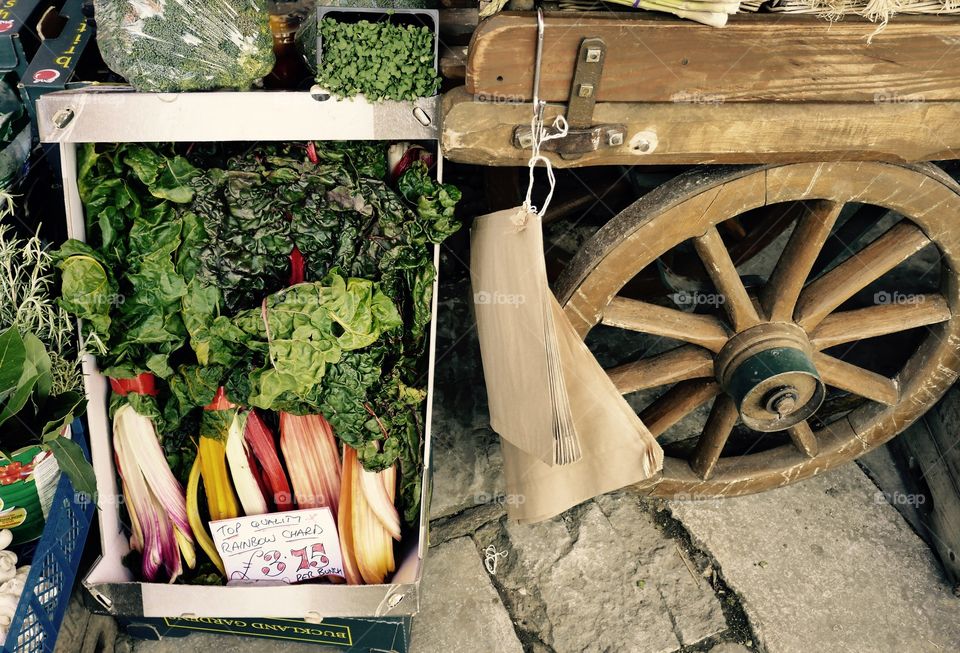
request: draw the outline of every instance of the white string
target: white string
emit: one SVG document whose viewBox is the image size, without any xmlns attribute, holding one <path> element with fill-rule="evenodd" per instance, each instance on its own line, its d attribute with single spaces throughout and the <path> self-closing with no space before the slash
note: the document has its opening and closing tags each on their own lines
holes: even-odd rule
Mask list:
<svg viewBox="0 0 960 653">
<path fill-rule="evenodd" d="M 541 111 L 535 114 L 531 122 L 531 130 L 533 137 L 531 157 L 528 163 L 529 171 L 528 188 L 524 205 L 526 209 L 543 217 L 552 199 L 556 185 L 555 175 L 550 159 L 541 153 L 542 144 L 550 140 L 555 140 L 567 136 L 569 127 L 565 117 L 561 114 L 554 119 L 550 133 L 543 123 L 541 106 Z M 542 163 L 546 169 L 549 188 L 548 193 L 539 209 L 532 202 L 532 196 L 535 179 L 535 170 L 538 163 Z"/>
<path fill-rule="evenodd" d="M 531 156 L 528 163 L 529 171 L 528 189 L 524 203 L 524 208 L 532 213 L 536 213 L 542 218 L 545 214 L 554 194 L 556 183 L 551 161 L 541 154 L 541 147 L 543 143 L 567 136 L 569 129 L 568 123 L 562 114 L 557 116 L 553 121 L 551 134 L 544 126 L 543 115 L 546 102 L 540 101 L 539 88 L 542 54 L 544 23 L 542 8 L 537 9 L 538 28 L 534 82 L 533 112 L 531 120 L 531 135 L 532 139 Z M 549 191 L 539 211 L 533 204 L 532 196 L 535 179 L 535 171 L 537 164 L 542 162 L 546 168 L 549 187 Z"/>
<path fill-rule="evenodd" d="M 484 563 L 489 574 L 495 575 L 499 558 L 506 558 L 508 554 L 506 550 L 498 552 L 495 545 L 491 544 L 484 549 L 485 558 Z"/>
</svg>

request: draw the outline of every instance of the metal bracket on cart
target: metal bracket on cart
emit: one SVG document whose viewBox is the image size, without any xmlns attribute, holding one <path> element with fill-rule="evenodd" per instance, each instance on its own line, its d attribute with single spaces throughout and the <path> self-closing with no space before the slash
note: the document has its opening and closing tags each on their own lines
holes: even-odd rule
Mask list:
<svg viewBox="0 0 960 653">
<path fill-rule="evenodd" d="M 593 124 L 593 113 L 602 73 L 607 47 L 605 41 L 598 37 L 582 38 L 572 82 L 566 116 L 569 128 L 567 137 L 545 141 L 542 146 L 543 151 L 555 152 L 565 159 L 574 159 L 581 155 L 601 149 L 623 145 L 626 131 L 625 124 Z M 513 146 L 519 149 L 531 149 L 533 142 L 531 125 L 517 125 L 513 132 Z M 552 127 L 546 127 L 547 135 L 557 133 Z"/>
</svg>

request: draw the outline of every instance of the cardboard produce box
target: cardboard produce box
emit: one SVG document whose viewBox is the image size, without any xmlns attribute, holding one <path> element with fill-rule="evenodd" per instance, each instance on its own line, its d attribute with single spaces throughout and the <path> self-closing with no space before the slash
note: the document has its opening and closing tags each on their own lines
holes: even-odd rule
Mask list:
<svg viewBox="0 0 960 653">
<path fill-rule="evenodd" d="M 327 618 L 318 623 L 307 622 L 300 620 L 274 619 L 206 618 L 120 619 L 128 634 L 143 639 L 158 639 L 186 636 L 193 632 L 240 635 L 250 637 L 314 644 L 346 652 L 406 653 L 409 649 L 412 616 L 394 618 L 358 619 Z"/>
<path fill-rule="evenodd" d="M 109 384 L 90 355 L 84 359 L 91 447 L 101 503 L 98 513 L 101 537 L 101 556 L 83 582 L 104 611 L 121 619 L 133 634 L 159 637 L 182 635 L 190 631 L 223 632 L 332 645 L 358 651 L 407 651 L 411 618 L 419 611 L 419 591 L 429 523 L 430 440 L 436 333 L 437 289 L 435 279 L 429 335 L 427 391 L 424 420 L 424 462 L 420 516 L 417 531 L 405 537 L 395 550 L 397 569 L 384 585 L 288 584 L 245 586 L 210 586 L 140 582 L 122 560 L 130 552 L 129 535 L 121 524 L 120 494 L 114 462 L 108 406 Z M 172 98 L 158 94 L 87 91 L 46 94 L 38 104 L 41 140 L 60 144 L 69 237 L 84 239 L 85 219 L 78 190 L 76 143 L 90 142 L 251 141 L 333 140 L 345 137 L 390 141 L 407 134 L 418 140 L 436 140 L 436 125 L 422 116 L 439 116 L 437 98 L 426 98 L 415 105 L 388 102 L 371 106 L 361 100 L 331 103 L 314 101 L 308 93 L 218 93 L 184 94 Z M 438 267 L 439 249 L 434 246 L 433 264 Z M 227 112 L 236 119 L 222 120 Z"/>
<path fill-rule="evenodd" d="M 93 60 L 99 63 L 99 55 L 95 49 L 95 22 L 82 14 L 82 0 L 67 0 L 59 11 L 51 6 L 36 26 L 37 32 L 44 40 L 30 53 L 29 66 L 25 61 L 19 84 L 21 96 L 33 121 L 36 121 L 36 101 L 42 94 L 65 89 L 70 84 L 76 84 L 83 76 L 84 67 L 80 62 Z"/>
<path fill-rule="evenodd" d="M 41 42 L 36 30 L 37 25 L 44 13 L 50 9 L 52 3 L 47 0 L 6 0 L 0 4 L 0 74 L 15 73 L 17 79 L 23 79 L 29 61 L 34 57 Z"/>
</svg>

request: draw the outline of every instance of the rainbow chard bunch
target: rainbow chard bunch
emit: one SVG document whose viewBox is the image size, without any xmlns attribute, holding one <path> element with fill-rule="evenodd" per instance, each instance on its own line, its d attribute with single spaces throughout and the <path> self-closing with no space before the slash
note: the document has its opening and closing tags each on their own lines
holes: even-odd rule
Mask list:
<svg viewBox="0 0 960 653">
<path fill-rule="evenodd" d="M 356 451 L 348 445 L 343 446 L 343 490 L 340 498 L 338 525 L 344 560 L 344 569 L 349 584 L 378 584 L 384 582 L 388 574 L 395 570 L 395 563 L 392 539 L 400 541 L 400 518 L 394 504 L 397 475 L 395 465 L 378 472 L 367 471 L 360 463 Z"/>
<path fill-rule="evenodd" d="M 78 154 L 78 186 L 84 205 L 89 244 L 71 240 L 59 251 L 63 308 L 83 321 L 82 339 L 108 377 L 128 377 L 148 369 L 165 383 L 159 398 L 119 397 L 153 421 L 174 473 L 187 487 L 185 527 L 180 509 L 166 507 L 171 488 L 156 484 L 161 475 L 140 459 L 149 451 L 123 432 L 130 411 L 120 412 L 116 450 L 134 524 L 132 542 L 144 553 L 145 577 L 175 577 L 185 560 L 192 565 L 192 542 L 183 539 L 188 530 L 222 573 L 222 563 L 209 535 L 209 520 L 328 505 L 336 514 L 344 540 L 345 571 L 350 583 L 383 583 L 394 569 L 393 540 L 400 537 L 401 521 L 416 524 L 422 492 L 424 376 L 435 272 L 433 247 L 459 228 L 454 211 L 460 192 L 432 179 L 430 154 L 415 147 L 396 147 L 390 176 L 382 143 L 263 144 L 254 148 L 194 148 L 133 144 L 86 146 Z M 278 441 L 264 422 L 268 412 L 280 416 Z"/>
<path fill-rule="evenodd" d="M 207 496 L 210 516 L 213 520 L 233 518 L 241 514 L 250 515 L 264 514 L 273 510 L 288 510 L 293 508 L 289 484 L 277 453 L 272 434 L 255 411 L 242 410 L 228 400 L 221 386 L 212 402 L 205 407 L 201 423 L 201 431 L 197 457 Z"/>
<path fill-rule="evenodd" d="M 256 412 L 251 410 L 238 412 L 228 433 L 225 451 L 231 477 L 245 515 L 254 515 L 294 509 L 289 483 L 278 456 L 273 435 Z"/>
<path fill-rule="evenodd" d="M 339 454 L 330 424 L 321 415 L 306 415 L 300 416 L 282 412 L 280 416 L 281 447 L 288 467 L 298 507 L 302 509 L 328 507 L 335 510 L 338 504 L 341 490 L 341 478 Z"/>
<path fill-rule="evenodd" d="M 191 569 L 195 566 L 196 558 L 192 530 L 188 518 L 183 488 L 171 472 L 157 437 L 155 426 L 149 418 L 137 412 L 133 406 L 127 403 L 117 409 L 113 418 L 113 442 L 116 461 L 131 522 L 130 548 L 141 553 L 143 577 L 150 582 L 164 578 L 172 583 L 182 574 L 184 562 Z"/>
<path fill-rule="evenodd" d="M 207 531 L 200 511 L 199 498 L 201 479 L 207 500 L 207 511 L 211 520 L 232 519 L 242 514 L 255 515 L 276 511 L 290 510 L 294 508 L 289 482 L 278 455 L 273 435 L 256 411 L 241 409 L 227 399 L 225 391 L 222 387 L 217 390 L 212 402 L 205 406 L 201 420 L 197 455 L 188 481 L 187 502 L 189 519 L 203 550 L 223 574 L 222 562 Z"/>
</svg>

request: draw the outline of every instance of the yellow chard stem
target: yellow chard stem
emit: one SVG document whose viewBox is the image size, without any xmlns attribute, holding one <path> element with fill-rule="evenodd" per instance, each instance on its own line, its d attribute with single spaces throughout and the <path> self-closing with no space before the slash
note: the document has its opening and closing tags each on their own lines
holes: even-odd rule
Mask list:
<svg viewBox="0 0 960 653">
<path fill-rule="evenodd" d="M 187 487 L 187 512 L 191 527 L 198 543 L 222 575 L 226 576 L 222 560 L 212 540 L 207 531 L 199 512 L 199 485 L 201 474 L 200 456 L 199 452 L 190 471 Z"/>
</svg>

